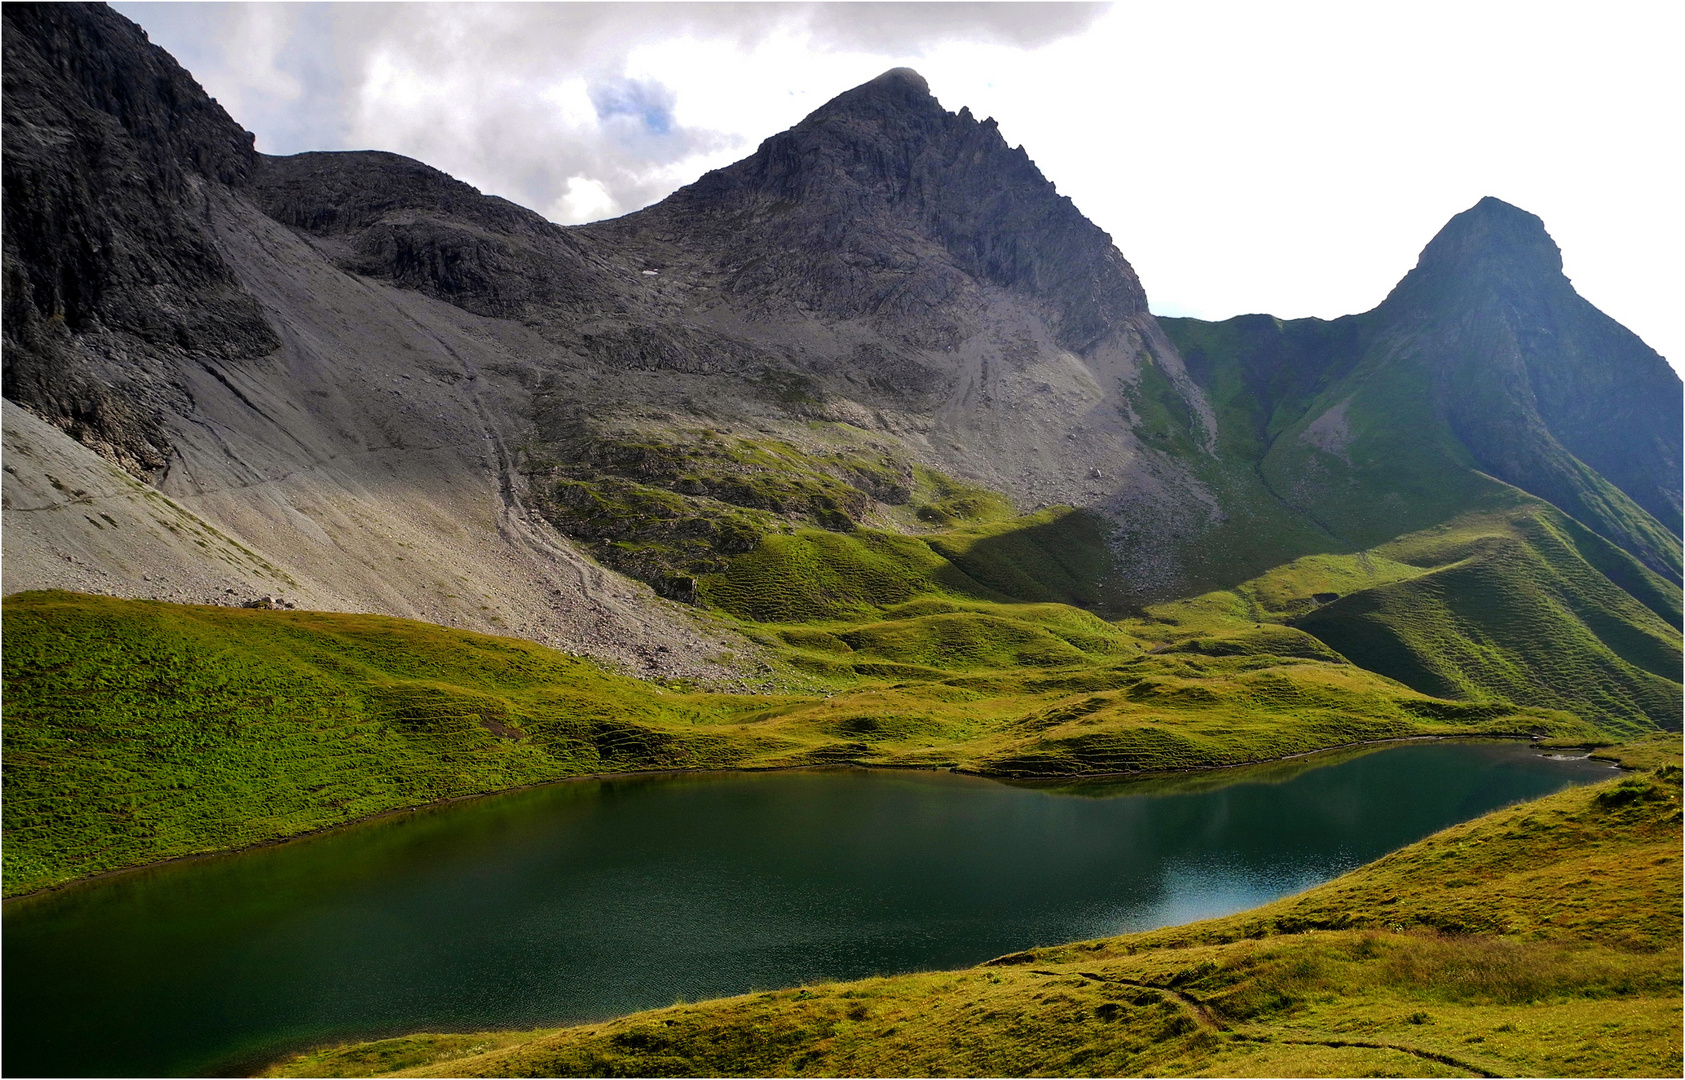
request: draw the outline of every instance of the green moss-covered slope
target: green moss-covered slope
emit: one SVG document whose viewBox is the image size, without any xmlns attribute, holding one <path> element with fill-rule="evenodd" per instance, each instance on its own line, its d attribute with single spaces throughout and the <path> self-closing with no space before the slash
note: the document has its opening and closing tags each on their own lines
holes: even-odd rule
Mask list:
<svg viewBox="0 0 1685 1080">
<path fill-rule="evenodd" d="M 1062 506 L 1018 517 L 1005 498 L 910 461 L 903 452 L 844 424 L 817 425 L 803 444 L 771 436 L 728 434 L 712 429 L 609 434 L 576 430 L 560 441 L 562 458 L 531 465 L 535 494 L 544 516 L 610 566 L 647 582 L 663 594 L 758 622 L 787 622 L 855 616 L 930 593 L 989 600 L 1054 601 L 1088 607 L 1104 606 L 1112 568 L 1107 529 L 1098 515 Z"/>
</svg>

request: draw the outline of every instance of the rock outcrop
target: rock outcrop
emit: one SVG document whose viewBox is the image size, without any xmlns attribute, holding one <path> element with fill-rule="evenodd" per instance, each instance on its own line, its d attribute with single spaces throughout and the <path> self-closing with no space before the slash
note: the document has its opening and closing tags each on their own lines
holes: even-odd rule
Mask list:
<svg viewBox="0 0 1685 1080">
<path fill-rule="evenodd" d="M 704 239 L 735 295 L 763 303 L 776 296 L 835 317 L 879 317 L 889 332 L 931 345 L 960 334 L 968 309 L 981 306 L 980 286 L 1002 286 L 1043 306 L 1056 342 L 1081 353 L 1147 312 L 1146 297 L 1132 269 L 1106 236 L 1044 177 L 1021 147 L 1009 149 L 993 120 L 943 110 L 917 72 L 897 68 L 833 99 L 793 128 L 768 139 L 749 158 L 706 175 L 653 209 L 601 228 L 608 236 L 631 236 L 651 230 L 681 231 Z"/>
<path fill-rule="evenodd" d="M 253 136 L 230 119 L 167 53 L 150 45 L 133 25 L 102 5 L 18 4 L 3 9 L 4 147 L 4 393 L 144 479 L 167 468 L 170 444 L 162 413 L 191 407 L 171 369 L 184 360 L 217 369 L 272 352 L 280 340 L 218 251 L 204 222 L 207 185 L 239 187 L 254 166 Z"/>
</svg>

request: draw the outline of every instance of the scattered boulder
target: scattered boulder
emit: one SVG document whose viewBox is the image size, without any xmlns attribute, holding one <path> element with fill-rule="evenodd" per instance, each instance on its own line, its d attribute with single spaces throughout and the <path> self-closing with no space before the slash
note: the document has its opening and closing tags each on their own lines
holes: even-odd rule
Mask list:
<svg viewBox="0 0 1685 1080">
<path fill-rule="evenodd" d="M 292 610 L 295 606 L 292 602 L 271 594 L 244 602 L 241 606 L 248 609 L 275 610 Z"/>
</svg>

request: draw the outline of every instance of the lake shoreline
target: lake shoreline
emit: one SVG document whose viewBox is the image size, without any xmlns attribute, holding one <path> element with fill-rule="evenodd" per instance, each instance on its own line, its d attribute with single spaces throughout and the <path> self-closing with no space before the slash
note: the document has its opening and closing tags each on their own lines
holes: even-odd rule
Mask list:
<svg viewBox="0 0 1685 1080">
<path fill-rule="evenodd" d="M 571 1028 L 668 1006 L 822 982 L 961 969 L 1031 949 L 1183 925 L 1268 904 L 1489 809 L 1529 800 L 1565 784 L 1619 783 L 1620 772 L 1577 751 L 1549 754 L 1531 740 L 1423 737 L 1387 740 L 1255 767 L 1073 785 L 1051 792 L 932 769 L 690 770 L 526 791 L 380 822 L 304 844 L 189 865 L 52 895 L 6 912 L 7 962 L 32 993 L 8 1004 L 6 1023 L 30 1035 L 7 1050 L 18 1074 L 223 1075 L 259 1072 L 293 1050 L 430 1033 Z"/>
<path fill-rule="evenodd" d="M 590 773 L 458 796 L 376 812 L 331 825 L 226 849 L 186 854 L 86 875 L 0 899 L 0 908 L 115 877 L 139 873 L 177 864 L 233 856 L 307 840 L 385 819 L 443 809 L 461 803 L 570 783 L 628 778 L 857 770 L 896 772 L 944 772 L 993 781 L 1065 783 L 1095 780 L 1140 779 L 1219 772 L 1286 762 L 1359 747 L 1415 742 L 1465 740 L 1504 742 L 1548 742 L 1540 736 L 1470 733 L 1417 735 L 1351 742 L 1270 758 L 1214 766 L 1049 775 L 1029 773 L 988 773 L 948 766 L 839 763 L 829 764 L 705 769 L 651 769 Z"/>
</svg>

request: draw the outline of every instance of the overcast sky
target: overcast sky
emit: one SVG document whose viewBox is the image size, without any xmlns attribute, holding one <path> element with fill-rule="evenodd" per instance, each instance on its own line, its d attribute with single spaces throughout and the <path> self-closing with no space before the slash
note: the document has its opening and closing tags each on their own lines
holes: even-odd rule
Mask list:
<svg viewBox="0 0 1685 1080">
<path fill-rule="evenodd" d="M 1114 240 L 1139 273 L 1156 313 L 1221 318 L 1248 312 L 1331 317 L 1368 309 L 1380 301 L 1446 219 L 1490 193 L 1542 216 L 1579 291 L 1682 368 L 1685 342 L 1685 3 L 1657 3 L 1213 2 L 1162 0 L 1108 5 L 213 4 L 115 3 L 192 72 L 269 153 L 372 148 L 404 153 L 567 224 L 634 211 L 749 151 L 838 93 L 896 65 L 918 68 L 944 106 L 989 116 Z"/>
</svg>

